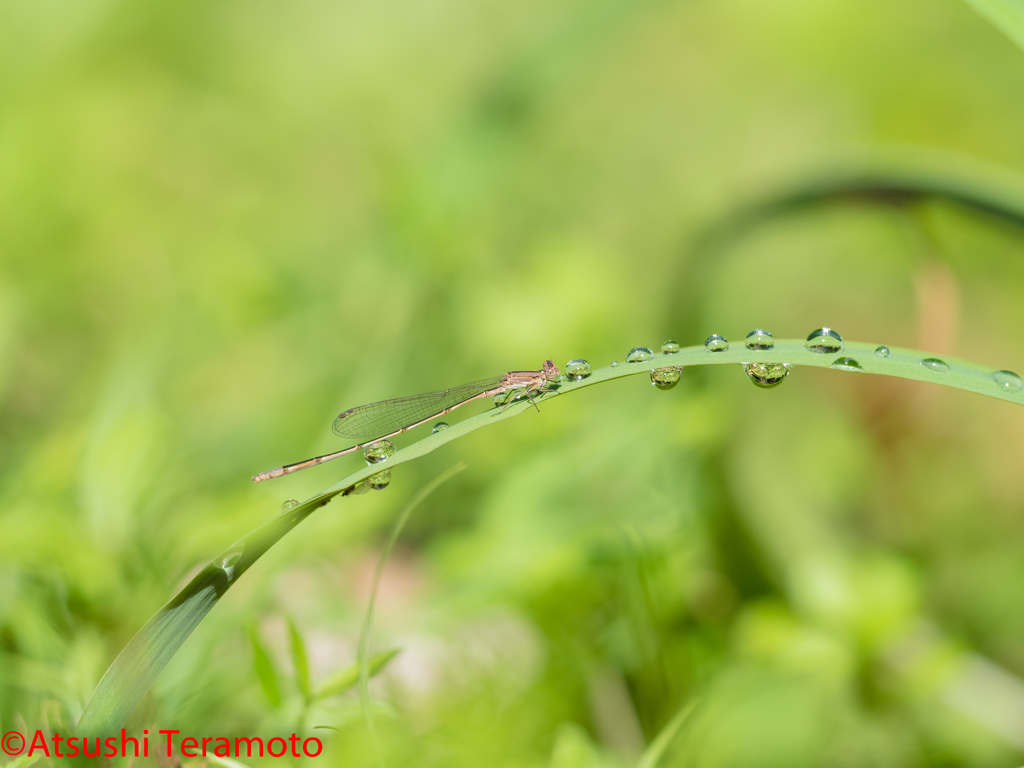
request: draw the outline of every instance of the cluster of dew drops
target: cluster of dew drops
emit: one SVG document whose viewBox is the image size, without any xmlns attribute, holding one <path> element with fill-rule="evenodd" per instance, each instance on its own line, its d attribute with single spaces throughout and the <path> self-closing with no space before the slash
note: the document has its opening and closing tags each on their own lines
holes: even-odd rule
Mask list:
<svg viewBox="0 0 1024 768">
<path fill-rule="evenodd" d="M 793 364 L 776 362 L 742 362 L 741 366 L 752 383 L 757 387 L 771 389 L 781 384 L 793 369 Z M 840 354 L 843 350 L 843 340 L 839 333 L 827 326 L 813 331 L 806 339 L 805 348 L 813 354 Z M 668 365 L 650 369 L 650 381 L 655 388 L 666 391 L 674 388 L 680 381 L 683 365 Z M 368 466 L 384 462 L 396 453 L 396 447 L 390 440 L 384 439 L 366 446 L 362 454 Z M 1007 393 L 1024 392 L 1024 380 L 1013 371 L 999 370 L 987 375 L 1000 391 Z M 560 381 L 577 382 L 587 379 L 592 373 L 591 363 L 582 358 L 574 358 L 566 364 Z M 747 334 L 744 340 L 745 349 L 756 351 L 768 351 L 774 348 L 773 334 L 763 329 L 754 329 Z M 391 469 L 383 469 L 353 488 L 351 493 L 360 494 L 388 487 L 391 481 Z M 653 350 L 644 346 L 636 346 L 624 357 L 627 364 L 647 362 L 655 358 Z M 714 333 L 703 342 L 707 353 L 720 353 L 729 350 L 729 341 L 723 336 Z M 835 369 L 853 372 L 863 372 L 862 364 L 852 357 L 839 355 L 830 365 Z M 950 366 L 940 358 L 928 357 L 917 361 L 921 365 L 935 372 L 949 372 Z M 493 397 L 495 405 L 502 406 L 526 396 L 523 391 L 511 391 Z M 665 357 L 681 352 L 681 345 L 672 339 L 662 343 L 660 351 Z M 874 355 L 881 358 L 890 358 L 893 354 L 888 346 L 880 345 L 874 351 Z M 288 512 L 300 505 L 296 499 L 288 499 L 282 505 L 282 512 Z M 449 427 L 446 422 L 440 421 L 432 426 L 432 435 Z M 620 363 L 614 360 L 610 366 L 617 367 Z"/>
<path fill-rule="evenodd" d="M 742 362 L 741 366 L 752 383 L 760 388 L 771 389 L 781 384 L 793 368 L 793 363 L 769 362 Z M 827 326 L 811 331 L 804 345 L 810 353 L 825 355 L 842 353 L 843 341 L 839 333 Z M 666 366 L 652 369 L 649 374 L 653 386 L 662 390 L 673 389 L 681 378 L 682 366 Z M 1024 391 L 1024 380 L 1012 371 L 1000 370 L 987 375 L 1001 392 L 1014 393 Z M 756 351 L 773 350 L 774 342 L 771 332 L 763 329 L 753 329 L 744 340 L 745 349 Z M 565 369 L 567 379 L 577 381 L 591 376 L 591 364 L 583 358 L 570 360 Z M 626 364 L 647 362 L 655 358 L 653 350 L 644 346 L 638 346 L 630 350 L 625 359 Z M 862 364 L 852 357 L 840 356 L 830 363 L 833 369 L 854 372 L 863 372 Z M 704 341 L 705 350 L 710 353 L 719 353 L 729 350 L 729 342 L 724 336 L 713 334 Z M 933 357 L 916 360 L 922 366 L 936 372 L 948 372 L 951 368 L 944 360 Z M 661 345 L 661 355 L 673 355 L 682 350 L 678 342 L 669 339 Z M 888 346 L 880 345 L 874 351 L 874 355 L 881 358 L 890 358 L 893 354 Z M 613 361 L 610 366 L 617 367 L 619 361 Z"/>
</svg>

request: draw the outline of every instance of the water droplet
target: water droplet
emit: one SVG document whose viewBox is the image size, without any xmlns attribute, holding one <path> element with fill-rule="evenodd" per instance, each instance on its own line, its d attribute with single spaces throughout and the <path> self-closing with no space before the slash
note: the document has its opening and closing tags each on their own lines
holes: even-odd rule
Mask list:
<svg viewBox="0 0 1024 768">
<path fill-rule="evenodd" d="M 636 346 L 626 355 L 626 363 L 635 363 L 644 362 L 652 359 L 654 354 L 651 349 L 643 346 Z"/>
<path fill-rule="evenodd" d="M 512 402 L 526 398 L 526 393 L 521 390 L 511 390 L 495 395 L 492 399 L 496 407 L 497 406 L 504 406 Z"/>
<path fill-rule="evenodd" d="M 782 363 L 742 363 L 744 370 L 749 378 L 756 386 L 767 389 L 776 387 L 787 377 L 793 365 Z"/>
<path fill-rule="evenodd" d="M 579 381 L 588 378 L 592 372 L 590 363 L 586 360 L 581 358 L 577 358 L 569 361 L 565 368 L 566 374 L 574 381 Z"/>
<path fill-rule="evenodd" d="M 675 387 L 681 378 L 682 366 L 672 366 L 663 368 L 653 369 L 650 372 L 651 383 L 660 390 L 669 390 Z"/>
<path fill-rule="evenodd" d="M 708 352 L 720 352 L 728 350 L 729 346 L 728 340 L 724 337 L 717 334 L 712 334 L 705 340 L 704 344 Z"/>
<path fill-rule="evenodd" d="M 441 421 L 432 426 L 432 434 L 435 434 L 448 428 L 450 426 L 445 422 Z"/>
<path fill-rule="evenodd" d="M 300 502 L 295 499 L 288 499 L 282 503 L 281 512 L 284 513 L 298 506 Z"/>
<path fill-rule="evenodd" d="M 831 365 L 832 368 L 840 370 L 857 372 L 858 371 L 863 371 L 863 369 L 859 362 L 853 358 L 849 357 L 841 357 L 833 361 Z"/>
<path fill-rule="evenodd" d="M 239 551 L 236 551 L 223 556 L 221 562 L 220 567 L 226 570 L 231 569 L 236 565 L 241 558 L 243 552 Z"/>
<path fill-rule="evenodd" d="M 921 361 L 922 365 L 932 370 L 944 372 L 949 370 L 948 364 L 944 361 L 938 358 L 928 358 Z"/>
<path fill-rule="evenodd" d="M 346 490 L 343 495 L 362 495 L 368 493 L 371 489 L 371 484 L 368 478 L 357 483 L 349 489 Z"/>
<path fill-rule="evenodd" d="M 673 340 L 665 340 L 661 346 L 661 352 L 664 354 L 675 354 L 679 352 L 681 348 L 680 344 Z"/>
<path fill-rule="evenodd" d="M 748 349 L 755 350 L 768 350 L 773 348 L 774 344 L 774 339 L 769 331 L 761 329 L 755 329 L 748 333 L 745 341 L 745 345 Z"/>
<path fill-rule="evenodd" d="M 1000 370 L 992 373 L 991 377 L 1003 392 L 1018 392 L 1024 389 L 1024 382 L 1019 375 L 1011 371 L 1005 370 Z"/>
<path fill-rule="evenodd" d="M 368 465 L 379 463 L 386 460 L 395 454 L 397 448 L 388 440 L 381 440 L 367 446 L 364 450 L 364 458 Z"/>
<path fill-rule="evenodd" d="M 612 366 L 610 367 L 615 367 L 619 365 L 619 362 L 617 361 L 612 361 L 610 365 Z"/>
<path fill-rule="evenodd" d="M 874 353 L 877 357 L 888 358 L 891 356 L 891 351 L 886 345 L 880 345 L 875 349 Z"/>
<path fill-rule="evenodd" d="M 391 469 L 386 469 L 369 477 L 370 488 L 374 490 L 383 490 L 391 483 Z"/>
<path fill-rule="evenodd" d="M 843 347 L 843 342 L 841 336 L 833 330 L 827 327 L 823 327 L 812 332 L 807 338 L 805 345 L 809 351 L 821 354 L 831 354 L 840 352 Z"/>
</svg>

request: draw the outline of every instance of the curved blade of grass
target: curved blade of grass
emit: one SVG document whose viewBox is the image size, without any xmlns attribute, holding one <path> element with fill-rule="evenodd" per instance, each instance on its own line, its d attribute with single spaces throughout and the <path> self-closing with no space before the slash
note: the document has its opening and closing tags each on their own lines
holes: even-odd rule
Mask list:
<svg viewBox="0 0 1024 768">
<path fill-rule="evenodd" d="M 996 27 L 1021 48 L 1024 49 L 1024 0 L 966 0 L 967 4 Z"/>
<path fill-rule="evenodd" d="M 696 701 L 692 701 L 682 708 L 678 712 L 662 729 L 654 740 L 645 751 L 637 765 L 637 768 L 655 768 L 666 752 L 685 722 L 696 706 Z"/>
<path fill-rule="evenodd" d="M 264 552 L 313 512 L 337 496 L 346 496 L 368 489 L 368 477 L 382 470 L 380 465 L 364 467 L 296 507 L 284 513 L 237 542 L 212 561 L 184 589 L 154 615 L 121 652 L 101 680 L 78 725 L 77 735 L 104 736 L 119 730 L 182 643 L 229 588 Z M 596 369 L 586 380 L 564 383 L 558 391 L 533 397 L 536 402 L 546 402 L 579 389 L 667 366 L 719 365 L 746 362 L 781 362 L 827 368 L 841 355 L 820 355 L 808 351 L 801 339 L 779 339 L 769 351 L 749 351 L 739 342 L 725 352 L 708 353 L 703 346 L 687 347 L 672 355 L 655 355 L 651 360 Z M 958 359 L 944 358 L 950 369 L 941 372 L 920 364 L 930 354 L 892 346 L 889 359 L 874 356 L 875 343 L 846 342 L 841 356 L 855 357 L 865 373 L 929 382 L 1024 405 L 1024 391 L 1004 392 L 991 378 L 992 369 Z M 387 461 L 388 469 L 416 459 L 474 431 L 519 415 L 533 406 L 524 399 L 504 408 L 488 410 L 464 420 L 401 449 Z"/>
<path fill-rule="evenodd" d="M 275 707 L 279 706 L 281 702 L 280 692 L 277 682 L 277 676 L 272 659 L 266 650 L 259 635 L 258 629 L 254 626 L 249 626 L 250 643 L 253 649 L 254 663 L 254 668 L 263 691 L 270 704 Z"/>
<path fill-rule="evenodd" d="M 371 710 L 371 701 L 368 686 L 371 668 L 367 658 L 376 597 L 385 564 L 398 538 L 415 508 L 442 484 L 466 468 L 466 462 L 460 462 L 435 478 L 422 488 L 417 493 L 404 507 L 393 524 L 379 558 L 375 570 L 366 612 L 360 635 L 357 653 L 358 679 L 360 700 L 364 718 L 375 744 L 378 763 L 383 764 L 382 754 L 377 742 Z"/>
<path fill-rule="evenodd" d="M 329 676 L 313 694 L 313 699 L 317 700 L 342 693 L 359 684 L 361 663 L 358 659 L 356 662 Z M 401 648 L 394 648 L 375 654 L 367 663 L 368 674 L 371 678 L 380 672 L 401 652 Z"/>
</svg>

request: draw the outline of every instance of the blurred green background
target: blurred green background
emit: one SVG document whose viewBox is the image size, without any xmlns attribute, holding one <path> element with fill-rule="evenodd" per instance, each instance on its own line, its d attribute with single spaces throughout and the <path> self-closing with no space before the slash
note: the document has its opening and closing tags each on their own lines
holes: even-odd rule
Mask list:
<svg viewBox="0 0 1024 768">
<path fill-rule="evenodd" d="M 638 344 L 699 343 L 713 331 L 737 341 L 755 325 L 794 338 L 827 323 L 850 339 L 921 348 L 999 368 L 1024 369 L 1024 238 L 1010 227 L 947 204 L 831 205 L 766 222 L 710 252 L 692 247 L 699 234 L 746 203 L 843 168 L 914 161 L 938 172 L 954 165 L 1024 172 L 1024 54 L 956 0 L 469 2 L 2 0 L 0 33 L 0 731 L 74 725 L 104 669 L 149 616 L 227 544 L 361 465 L 352 457 L 255 487 L 252 473 L 341 447 L 328 426 L 347 407 L 580 356 L 603 366 Z M 324 765 L 378 764 L 353 692 L 303 712 L 289 662 L 287 619 L 305 635 L 314 681 L 351 664 L 380 545 L 402 505 L 431 478 L 465 458 L 470 465 L 416 511 L 383 575 L 372 647 L 403 650 L 372 686 L 378 735 L 388 766 L 629 767 L 681 707 L 700 701 L 662 766 L 1013 766 L 1024 761 L 1024 412 L 1006 403 L 908 382 L 801 368 L 771 393 L 753 388 L 739 370 L 686 370 L 680 387 L 662 394 L 641 377 L 590 389 L 461 439 L 398 469 L 388 490 L 336 501 L 299 526 L 229 591 L 169 665 L 130 723 L 200 735 L 273 735 L 324 724 Z M 271 655 L 282 701 L 269 702 L 255 674 L 250 629 Z"/>
</svg>

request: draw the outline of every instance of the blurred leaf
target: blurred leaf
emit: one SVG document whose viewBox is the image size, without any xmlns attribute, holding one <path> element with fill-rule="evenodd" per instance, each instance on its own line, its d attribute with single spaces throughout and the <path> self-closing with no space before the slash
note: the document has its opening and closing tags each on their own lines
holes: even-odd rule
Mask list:
<svg viewBox="0 0 1024 768">
<path fill-rule="evenodd" d="M 250 626 L 249 635 L 253 651 L 255 670 L 264 693 L 272 706 L 277 707 L 280 703 L 281 699 L 275 671 L 272 660 L 263 645 L 256 627 Z"/>
<path fill-rule="evenodd" d="M 1024 50 L 1024 0 L 966 0 L 967 3 L 1020 47 Z"/>
<path fill-rule="evenodd" d="M 320 699 L 339 694 L 355 686 L 359 681 L 359 664 L 357 662 L 335 673 L 327 678 L 313 694 L 312 699 Z M 400 647 L 375 654 L 369 661 L 369 676 L 373 677 L 385 668 L 400 652 Z"/>
<path fill-rule="evenodd" d="M 655 768 L 669 748 L 685 722 L 696 706 L 696 702 L 692 701 L 686 705 L 663 727 L 661 731 L 644 753 L 636 768 Z"/>
<path fill-rule="evenodd" d="M 39 760 L 43 756 L 39 754 L 31 755 L 24 754 L 6 763 L 0 764 L 0 768 L 26 768 Z"/>
<path fill-rule="evenodd" d="M 574 723 L 565 723 L 558 728 L 548 768 L 597 768 L 602 765 L 600 753 L 585 730 Z"/>
<path fill-rule="evenodd" d="M 309 700 L 311 693 L 307 653 L 304 639 L 292 619 L 288 618 L 288 624 L 292 657 L 297 687 L 305 698 Z"/>
</svg>

